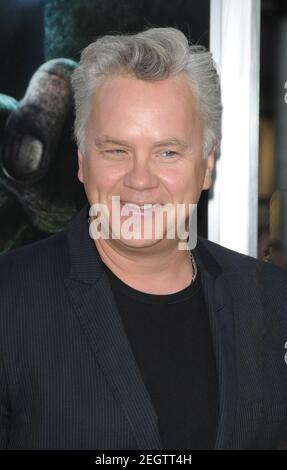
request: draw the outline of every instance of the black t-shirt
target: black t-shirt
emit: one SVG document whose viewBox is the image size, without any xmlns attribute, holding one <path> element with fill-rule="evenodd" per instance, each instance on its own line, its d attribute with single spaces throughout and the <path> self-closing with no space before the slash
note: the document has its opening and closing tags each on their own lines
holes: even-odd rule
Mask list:
<svg viewBox="0 0 287 470">
<path fill-rule="evenodd" d="M 130 343 L 145 384 L 159 419 L 159 431 L 164 449 L 214 449 L 218 415 L 218 388 L 216 366 L 210 329 L 209 319 L 204 299 L 199 270 L 193 283 L 182 290 L 172 294 L 161 295 L 144 293 L 131 287 L 122 281 L 106 266 L 113 293 Z"/>
</svg>

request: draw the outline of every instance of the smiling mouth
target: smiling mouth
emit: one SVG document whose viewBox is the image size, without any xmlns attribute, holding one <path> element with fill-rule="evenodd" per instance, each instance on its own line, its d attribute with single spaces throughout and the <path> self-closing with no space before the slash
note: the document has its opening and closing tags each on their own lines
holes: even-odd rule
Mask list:
<svg viewBox="0 0 287 470">
<path fill-rule="evenodd" d="M 162 208 L 163 206 L 162 204 L 158 203 L 148 203 L 138 204 L 125 201 L 121 201 L 121 207 L 125 207 L 128 211 L 130 211 L 135 214 L 145 214 L 150 213 L 154 211 L 156 211 Z"/>
</svg>

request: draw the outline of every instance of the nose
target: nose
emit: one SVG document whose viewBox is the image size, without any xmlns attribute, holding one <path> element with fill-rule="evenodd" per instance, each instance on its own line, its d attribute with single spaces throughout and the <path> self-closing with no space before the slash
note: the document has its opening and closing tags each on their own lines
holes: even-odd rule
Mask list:
<svg viewBox="0 0 287 470">
<path fill-rule="evenodd" d="M 139 190 L 152 189 L 157 187 L 159 182 L 158 178 L 151 170 L 148 165 L 148 162 L 144 161 L 139 161 L 139 159 L 134 159 L 131 164 L 130 169 L 125 173 L 124 180 L 124 185 L 130 188 L 135 190 Z"/>
</svg>

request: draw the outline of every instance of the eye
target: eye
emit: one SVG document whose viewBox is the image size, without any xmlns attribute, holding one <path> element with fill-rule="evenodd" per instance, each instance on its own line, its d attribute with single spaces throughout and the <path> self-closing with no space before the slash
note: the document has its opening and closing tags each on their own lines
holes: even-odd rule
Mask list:
<svg viewBox="0 0 287 470">
<path fill-rule="evenodd" d="M 114 153 L 119 154 L 124 153 L 126 152 L 122 149 L 115 149 L 111 150 L 106 150 L 107 153 Z"/>
<path fill-rule="evenodd" d="M 173 157 L 178 154 L 176 153 L 178 152 L 170 151 L 165 151 L 161 153 L 164 154 L 168 154 L 169 157 Z"/>
</svg>

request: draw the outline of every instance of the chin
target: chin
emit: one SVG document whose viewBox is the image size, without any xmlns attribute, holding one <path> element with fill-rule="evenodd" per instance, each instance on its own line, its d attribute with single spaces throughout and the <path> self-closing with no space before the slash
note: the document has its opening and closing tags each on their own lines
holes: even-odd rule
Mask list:
<svg viewBox="0 0 287 470">
<path fill-rule="evenodd" d="M 129 248 L 150 248 L 156 245 L 162 241 L 162 239 L 150 238 L 151 239 L 139 238 L 134 238 L 128 239 L 121 236 L 118 240 L 114 240 L 121 244 Z"/>
</svg>

